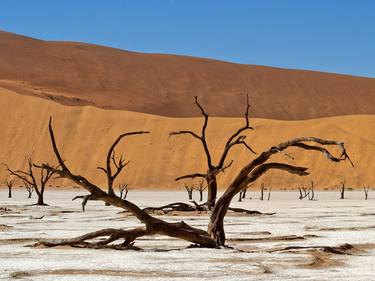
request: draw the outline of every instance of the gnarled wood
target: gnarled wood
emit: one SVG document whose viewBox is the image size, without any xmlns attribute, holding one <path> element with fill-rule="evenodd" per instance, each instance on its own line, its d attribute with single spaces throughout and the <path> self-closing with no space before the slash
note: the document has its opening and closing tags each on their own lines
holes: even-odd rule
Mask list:
<svg viewBox="0 0 375 281">
<path fill-rule="evenodd" d="M 208 232 L 213 240 L 214 238 L 220 246 L 225 244 L 224 218 L 229 207 L 231 201 L 235 195 L 248 185 L 270 170 L 281 170 L 301 176 L 304 176 L 309 174 L 306 167 L 300 167 L 282 163 L 266 163 L 273 155 L 282 152 L 290 147 L 297 147 L 302 149 L 318 151 L 324 154 L 330 161 L 337 162 L 348 160 L 354 166 L 347 153 L 343 142 L 326 140 L 313 137 L 300 137 L 284 142 L 265 151 L 245 166 L 238 174 L 220 198 L 214 208 L 210 217 L 210 221 L 208 227 Z M 330 145 L 339 147 L 341 152 L 339 157 L 333 156 L 324 146 L 332 146 Z M 314 145 L 308 144 L 305 143 L 314 143 Z"/>
<path fill-rule="evenodd" d="M 113 194 L 110 194 L 102 190 L 84 177 L 79 175 L 72 173 L 62 158 L 57 146 L 52 126 L 52 122 L 50 119 L 49 126 L 49 132 L 54 153 L 60 165 L 58 168 L 52 167 L 47 164 L 43 164 L 42 167 L 47 170 L 57 174 L 61 177 L 66 178 L 74 182 L 88 191 L 90 192 L 89 199 L 101 200 L 113 206 L 121 208 L 130 212 L 140 221 L 145 224 L 145 228 L 141 235 L 152 234 L 159 234 L 179 238 L 206 247 L 217 247 L 216 241 L 210 238 L 206 231 L 189 226 L 182 222 L 180 223 L 169 223 L 157 218 L 153 217 L 147 212 L 143 210 L 133 203 L 127 200 L 120 198 Z M 82 237 L 81 237 L 74 241 L 82 240 Z"/>
<path fill-rule="evenodd" d="M 245 125 L 232 134 L 228 139 L 225 145 L 217 165 L 212 162 L 212 156 L 207 144 L 206 136 L 206 132 L 208 124 L 209 116 L 200 103 L 197 96 L 194 97 L 195 103 L 204 118 L 200 136 L 194 132 L 186 130 L 171 132 L 169 136 L 185 135 L 189 135 L 200 141 L 201 144 L 205 153 L 207 164 L 207 173 L 196 173 L 182 176 L 175 178 L 176 181 L 189 178 L 194 178 L 198 177 L 205 178 L 208 186 L 207 205 L 210 208 L 215 205 L 217 194 L 217 175 L 221 172 L 223 172 L 233 164 L 233 160 L 229 161 L 229 163 L 225 164 L 228 154 L 233 147 L 237 145 L 243 145 L 250 151 L 255 154 L 254 150 L 245 142 L 246 136 L 241 134 L 248 130 L 254 130 L 250 125 L 249 118 L 249 113 L 250 105 L 248 96 L 246 96 L 246 108 L 244 116 L 245 118 Z"/>
</svg>

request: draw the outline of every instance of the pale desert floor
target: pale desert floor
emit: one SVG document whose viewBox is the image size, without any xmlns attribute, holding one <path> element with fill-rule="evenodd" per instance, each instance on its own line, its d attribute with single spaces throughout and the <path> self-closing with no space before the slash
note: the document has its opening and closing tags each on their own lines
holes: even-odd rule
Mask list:
<svg viewBox="0 0 375 281">
<path fill-rule="evenodd" d="M 244 202 L 234 202 L 233 206 L 266 212 L 277 212 L 271 216 L 227 216 L 225 225 L 229 244 L 235 249 L 206 249 L 194 248 L 186 249 L 189 243 L 162 236 L 149 237 L 136 241 L 136 245 L 144 249 L 143 251 L 125 250 L 127 251 L 83 249 L 66 247 L 54 248 L 37 248 L 29 247 L 39 238 L 52 238 L 71 237 L 102 228 L 113 227 L 132 227 L 138 225 L 137 220 L 119 213 L 119 209 L 104 206 L 102 202 L 89 202 L 85 213 L 81 213 L 80 202 L 70 200 L 75 195 L 85 193 L 79 190 L 46 190 L 46 201 L 51 207 L 42 207 L 30 206 L 36 199 L 26 199 L 26 192 L 20 189 L 14 191 L 13 199 L 7 199 L 6 190 L 2 189 L 0 195 L 0 280 L 191 280 L 375 280 L 375 192 L 371 190 L 367 202 L 363 198 L 363 192 L 348 191 L 346 200 L 340 200 L 338 192 L 316 192 L 317 201 L 299 200 L 297 192 L 274 192 L 270 201 L 260 201 L 258 192 L 250 192 Z M 186 192 L 143 192 L 130 191 L 128 199 L 142 206 L 156 206 L 177 201 L 186 201 Z M 168 221 L 184 221 L 192 225 L 206 229 L 208 217 L 191 214 L 185 216 L 163 216 Z M 281 250 L 289 246 L 327 246 L 336 247 L 346 243 L 353 245 L 340 248 L 291 249 Z"/>
</svg>

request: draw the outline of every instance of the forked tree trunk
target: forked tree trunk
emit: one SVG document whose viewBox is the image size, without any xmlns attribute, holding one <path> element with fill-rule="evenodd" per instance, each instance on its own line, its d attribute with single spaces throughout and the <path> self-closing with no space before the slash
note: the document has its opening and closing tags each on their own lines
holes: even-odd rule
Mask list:
<svg viewBox="0 0 375 281">
<path fill-rule="evenodd" d="M 47 206 L 47 205 L 44 201 L 44 196 L 45 186 L 41 185 L 43 186 L 39 189 L 38 187 L 34 187 L 35 190 L 37 195 L 37 201 L 36 205 L 41 206 Z"/>
<path fill-rule="evenodd" d="M 368 198 L 368 194 L 370 187 L 365 188 L 367 187 L 362 188 L 364 189 L 365 196 L 365 200 L 369 199 Z"/>
<path fill-rule="evenodd" d="M 193 190 L 194 190 L 193 186 L 190 186 L 185 184 L 185 188 L 187 192 L 188 196 L 189 201 L 190 200 L 193 200 Z"/>
<path fill-rule="evenodd" d="M 46 205 L 44 202 L 44 198 L 43 194 L 40 193 L 36 196 L 38 196 L 38 199 L 36 205 L 42 206 Z"/>
</svg>

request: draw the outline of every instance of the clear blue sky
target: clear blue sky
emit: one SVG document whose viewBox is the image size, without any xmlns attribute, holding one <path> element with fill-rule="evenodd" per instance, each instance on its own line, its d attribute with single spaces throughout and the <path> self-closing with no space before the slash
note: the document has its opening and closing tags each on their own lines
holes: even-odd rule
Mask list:
<svg viewBox="0 0 375 281">
<path fill-rule="evenodd" d="M 136 51 L 180 54 L 213 58 L 241 63 L 266 65 L 290 68 L 307 69 L 375 77 L 375 1 L 369 0 L 231 0 L 224 1 L 216 0 L 91 0 L 0 0 L 0 29 L 48 40 L 82 41 Z"/>
</svg>

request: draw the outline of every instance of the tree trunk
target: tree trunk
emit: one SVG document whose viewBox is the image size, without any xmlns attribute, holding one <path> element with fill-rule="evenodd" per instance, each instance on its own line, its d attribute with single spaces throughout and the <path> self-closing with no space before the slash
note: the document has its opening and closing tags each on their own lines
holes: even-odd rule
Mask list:
<svg viewBox="0 0 375 281">
<path fill-rule="evenodd" d="M 226 238 L 224 228 L 224 218 L 226 214 L 231 201 L 237 192 L 235 187 L 240 180 L 237 179 L 234 186 L 232 185 L 228 188 L 226 192 L 222 195 L 215 205 L 211 214 L 209 223 L 207 231 L 211 238 L 216 241 L 219 246 L 224 246 Z"/>
<path fill-rule="evenodd" d="M 262 184 L 261 189 L 261 193 L 260 200 L 263 201 L 264 199 L 264 191 L 265 189 L 264 184 Z"/>
<path fill-rule="evenodd" d="M 340 191 L 340 199 L 344 199 L 345 189 L 345 187 L 343 186 Z"/>
<path fill-rule="evenodd" d="M 47 205 L 44 203 L 44 197 L 43 193 L 39 193 L 37 194 L 38 198 L 37 203 L 36 205 L 43 206 Z"/>
<path fill-rule="evenodd" d="M 242 195 L 243 191 L 242 191 L 238 193 L 240 194 L 239 195 L 238 202 L 242 202 Z"/>
<path fill-rule="evenodd" d="M 112 195 L 116 195 L 115 194 L 113 187 L 113 180 L 109 179 L 108 180 L 108 194 Z M 109 206 L 111 205 L 106 202 L 105 203 L 105 206 Z"/>
<path fill-rule="evenodd" d="M 209 222 L 207 231 L 211 238 L 212 239 L 216 241 L 219 246 L 224 246 L 226 238 L 224 228 L 224 218 L 226 214 L 228 208 L 232 199 L 232 196 L 222 196 L 218 201 L 216 204 L 210 217 L 210 221 Z"/>
<path fill-rule="evenodd" d="M 12 198 L 12 189 L 10 188 L 8 188 L 8 198 Z"/>
<path fill-rule="evenodd" d="M 215 206 L 216 199 L 217 195 L 217 183 L 216 178 L 217 177 L 213 176 L 207 179 L 208 188 L 207 201 L 207 203 L 206 201 L 208 207 L 211 208 Z"/>
<path fill-rule="evenodd" d="M 246 197 L 247 188 L 243 190 L 242 195 L 242 199 L 245 199 Z"/>
<path fill-rule="evenodd" d="M 199 190 L 200 197 L 200 201 L 199 199 L 200 203 L 203 199 L 203 190 Z"/>
</svg>

